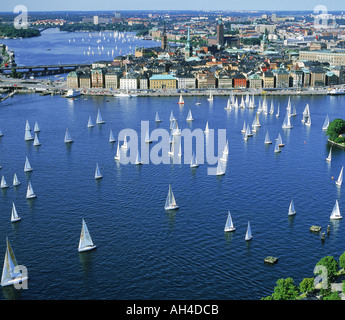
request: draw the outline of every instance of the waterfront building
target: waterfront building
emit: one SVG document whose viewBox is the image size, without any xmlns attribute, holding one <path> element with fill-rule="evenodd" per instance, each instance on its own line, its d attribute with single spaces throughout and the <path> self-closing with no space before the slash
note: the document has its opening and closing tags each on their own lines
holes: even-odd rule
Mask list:
<svg viewBox="0 0 345 320">
<path fill-rule="evenodd" d="M 105 75 L 105 88 L 109 89 L 113 88 L 114 89 L 118 89 L 121 76 L 122 76 L 122 72 L 109 69 Z"/>
<path fill-rule="evenodd" d="M 237 72 L 233 77 L 233 87 L 238 89 L 242 89 L 247 87 L 247 80 L 246 76 L 242 73 L 241 72 Z"/>
<path fill-rule="evenodd" d="M 262 89 L 263 86 L 262 79 L 257 73 L 254 73 L 248 76 L 249 88 L 256 89 Z"/>
<path fill-rule="evenodd" d="M 176 74 L 177 84 L 178 89 L 195 89 L 196 87 L 196 79 L 194 75 L 188 72 L 184 72 L 182 73 L 178 73 Z"/>
<path fill-rule="evenodd" d="M 275 84 L 275 78 L 273 72 L 270 70 L 265 71 L 267 72 L 263 72 L 263 78 L 262 76 L 263 82 L 263 88 L 274 88 Z"/>
<path fill-rule="evenodd" d="M 161 75 L 156 74 L 158 75 L 152 75 L 149 79 L 149 83 L 150 89 L 176 89 L 177 85 L 177 81 L 175 77 L 169 74 L 167 75 L 159 74 Z"/>
<path fill-rule="evenodd" d="M 142 89 L 149 89 L 149 79 L 146 73 L 144 73 L 140 75 L 138 79 L 139 79 L 139 88 Z"/>
<path fill-rule="evenodd" d="M 219 71 L 217 75 L 218 81 L 218 86 L 216 86 L 220 89 L 228 89 L 232 88 L 233 82 L 232 78 L 229 72 L 228 72 L 223 69 L 224 70 Z"/>
<path fill-rule="evenodd" d="M 79 75 L 79 87 L 82 88 L 88 89 L 91 88 L 91 74 L 89 69 L 85 70 Z"/>
<path fill-rule="evenodd" d="M 123 75 L 120 79 L 120 89 L 125 90 L 130 89 L 128 90 L 134 89 L 132 90 L 140 88 L 139 87 L 139 74 L 138 74 L 134 72 L 128 72 L 128 73 Z"/>
<path fill-rule="evenodd" d="M 290 81 L 290 76 L 288 71 L 285 67 L 283 63 L 282 63 L 278 69 L 273 70 L 273 72 L 275 79 L 275 87 L 278 88 L 285 88 L 289 87 Z"/>
<path fill-rule="evenodd" d="M 333 72 L 331 71 L 327 71 L 326 74 L 326 86 L 331 86 L 340 84 L 339 83 L 339 79 L 337 75 Z"/>
<path fill-rule="evenodd" d="M 299 64 L 295 64 L 290 71 L 290 76 L 292 83 L 292 87 L 299 88 L 301 88 L 303 85 L 303 74 L 304 74 L 302 70 L 298 65 Z"/>
<path fill-rule="evenodd" d="M 197 87 L 200 89 L 209 89 L 216 88 L 216 79 L 215 75 L 211 72 L 205 71 L 201 71 L 196 74 L 197 83 Z"/>
<path fill-rule="evenodd" d="M 104 69 L 100 68 L 94 68 L 96 69 L 91 69 L 91 86 L 94 88 L 103 88 L 104 86 Z"/>
<path fill-rule="evenodd" d="M 311 71 L 311 75 L 310 84 L 312 87 L 319 86 L 325 86 L 326 80 L 326 73 L 322 67 L 318 66 L 314 67 L 309 71 Z"/>
<path fill-rule="evenodd" d="M 331 65 L 336 66 L 345 66 L 345 53 L 343 52 L 333 52 L 325 50 L 323 51 L 300 51 L 299 54 L 299 59 L 301 60 L 305 60 L 323 62 L 327 62 Z"/>
<path fill-rule="evenodd" d="M 70 88 L 79 88 L 79 79 L 80 71 L 73 71 L 69 73 L 66 78 L 67 83 L 67 87 Z"/>
<path fill-rule="evenodd" d="M 309 87 L 311 82 L 311 71 L 307 68 L 302 68 L 303 74 L 303 87 Z"/>
</svg>

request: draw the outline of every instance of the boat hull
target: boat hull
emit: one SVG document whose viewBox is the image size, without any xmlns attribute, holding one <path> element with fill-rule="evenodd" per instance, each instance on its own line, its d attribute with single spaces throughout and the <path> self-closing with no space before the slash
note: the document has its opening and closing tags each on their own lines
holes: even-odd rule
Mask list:
<svg viewBox="0 0 345 320">
<path fill-rule="evenodd" d="M 171 211 L 179 209 L 180 208 L 176 205 L 177 206 L 171 206 L 165 207 L 166 212 L 167 211 Z"/>
<path fill-rule="evenodd" d="M 13 279 L 8 281 L 2 282 L 1 281 L 1 286 L 5 287 L 6 286 L 14 285 L 24 281 L 26 281 L 30 278 L 26 277 L 17 277 Z"/>
<path fill-rule="evenodd" d="M 79 249 L 78 247 L 78 250 L 80 252 L 84 252 L 92 250 L 96 248 L 98 246 L 94 245 L 92 246 L 88 246 L 84 248 Z"/>
</svg>

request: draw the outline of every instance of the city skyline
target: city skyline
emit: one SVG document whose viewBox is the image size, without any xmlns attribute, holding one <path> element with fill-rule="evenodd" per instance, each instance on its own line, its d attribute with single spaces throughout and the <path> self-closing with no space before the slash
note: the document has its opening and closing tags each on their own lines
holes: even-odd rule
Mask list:
<svg viewBox="0 0 345 320">
<path fill-rule="evenodd" d="M 326 0 L 322 1 L 308 0 L 301 2 L 296 0 L 292 0 L 287 3 L 274 2 L 271 0 L 263 0 L 259 3 L 256 1 L 251 0 L 244 3 L 237 3 L 227 2 L 223 0 L 219 0 L 211 3 L 205 0 L 198 1 L 197 9 L 194 1 L 186 3 L 186 1 L 176 0 L 173 5 L 168 3 L 162 3 L 155 0 L 151 0 L 143 2 L 136 0 L 132 1 L 131 5 L 124 3 L 113 3 L 112 1 L 106 0 L 99 3 L 91 2 L 87 3 L 80 1 L 71 1 L 62 0 L 57 3 L 43 2 L 36 0 L 28 0 L 23 3 L 14 4 L 12 3 L 4 3 L 2 7 L 2 12 L 11 12 L 17 4 L 23 5 L 27 7 L 28 11 L 91 11 L 124 10 L 207 10 L 227 10 L 236 11 L 245 10 L 288 11 L 313 11 L 316 6 L 321 5 L 325 6 L 328 11 L 338 11 L 345 10 L 345 4 L 335 0 Z"/>
</svg>

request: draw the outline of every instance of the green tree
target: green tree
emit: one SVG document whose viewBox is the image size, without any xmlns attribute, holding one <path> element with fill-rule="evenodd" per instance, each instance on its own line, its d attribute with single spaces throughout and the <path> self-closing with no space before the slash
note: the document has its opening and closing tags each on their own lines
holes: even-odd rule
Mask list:
<svg viewBox="0 0 345 320">
<path fill-rule="evenodd" d="M 341 300 L 340 296 L 339 296 L 338 292 L 330 292 L 332 293 L 327 294 L 329 295 L 323 296 L 323 300 Z"/>
<path fill-rule="evenodd" d="M 277 286 L 274 289 L 274 291 L 272 295 L 273 300 L 294 300 L 298 297 L 300 293 L 298 287 L 294 284 L 294 280 L 291 278 L 288 278 L 284 279 L 278 279 L 277 284 L 276 282 Z"/>
<path fill-rule="evenodd" d="M 327 270 L 327 277 L 328 283 L 333 281 L 335 278 L 339 270 L 339 262 L 335 260 L 333 256 L 325 256 L 315 265 L 318 266 L 325 266 Z"/>
<path fill-rule="evenodd" d="M 300 291 L 303 292 L 311 293 L 314 292 L 315 289 L 314 284 L 314 278 L 304 278 L 300 284 L 299 285 Z"/>
<path fill-rule="evenodd" d="M 345 121 L 341 119 L 333 119 L 335 120 L 331 121 L 327 129 L 326 133 L 329 137 L 330 140 L 333 141 L 341 134 L 345 133 Z"/>
<path fill-rule="evenodd" d="M 345 251 L 339 258 L 339 267 L 341 268 L 345 268 Z"/>
</svg>

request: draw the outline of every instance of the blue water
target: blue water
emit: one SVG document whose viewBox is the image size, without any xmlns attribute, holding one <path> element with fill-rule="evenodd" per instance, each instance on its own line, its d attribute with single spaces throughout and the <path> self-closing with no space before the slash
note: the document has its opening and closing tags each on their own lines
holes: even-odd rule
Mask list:
<svg viewBox="0 0 345 320">
<path fill-rule="evenodd" d="M 80 98 L 73 101 L 57 96 L 18 95 L 0 107 L 0 127 L 4 135 L 0 140 L 0 155 L 1 173 L 10 183 L 15 172 L 22 183 L 21 187 L 2 190 L 0 201 L 0 235 L 3 240 L 1 258 L 5 252 L 5 239 L 8 235 L 19 264 L 27 266 L 30 278 L 27 290 L 21 290 L 20 299 L 259 299 L 271 293 L 278 278 L 293 277 L 298 284 L 303 278 L 312 276 L 315 264 L 325 255 L 332 255 L 337 258 L 344 252 L 343 240 L 345 233 L 342 221 L 331 223 L 329 217 L 337 198 L 341 209 L 345 206 L 342 189 L 337 188 L 332 177 L 337 178 L 345 158 L 344 151 L 334 148 L 331 165 L 324 160 L 328 154 L 327 138 L 321 128 L 327 113 L 331 120 L 342 116 L 343 97 L 291 97 L 292 104 L 296 106 L 298 115 L 292 119 L 293 130 L 282 130 L 281 126 L 288 97 L 274 98 L 274 104 L 281 103 L 281 117 L 260 114 L 261 129 L 245 143 L 240 132 L 244 120 L 251 123 L 255 113 L 252 109 L 224 111 L 227 97 L 216 97 L 212 104 L 202 98 L 185 98 L 186 105 L 179 108 L 174 97 L 121 99 L 113 97 L 107 102 L 101 97 Z M 156 110 L 164 120 L 157 126 L 169 130 L 169 117 L 172 109 L 181 129 L 204 129 L 207 120 L 211 129 L 226 129 L 229 142 L 229 155 L 226 174 L 221 177 L 207 175 L 207 163 L 192 171 L 188 165 L 169 164 L 136 166 L 116 164 L 114 160 L 116 145 L 108 142 L 110 128 L 116 136 L 123 128 L 130 128 L 140 132 L 140 120 L 150 120 L 150 131 L 157 127 L 154 120 Z M 77 250 L 82 218 L 86 221 L 97 249 L 80 255 Z M 26 119 L 33 126 L 36 120 L 40 126 L 40 148 L 24 141 L 24 131 Z M 173 185 L 173 190 L 180 209 L 173 213 L 165 213 L 164 206 L 169 183 Z M 272 146 L 263 145 L 267 129 L 273 141 L 281 132 L 285 146 L 280 154 L 275 154 Z M 323 244 L 319 236 L 309 232 L 310 225 L 321 225 L 325 230 L 328 224 L 332 226 L 330 235 Z M 90 115 L 95 119 L 99 107 L 106 124 L 89 129 L 85 126 Z M 236 230 L 234 234 L 223 234 L 227 210 L 231 211 Z M 312 126 L 308 127 L 301 123 L 302 112 L 307 101 L 310 105 Z M 13 226 L 9 221 L 13 201 L 22 220 Z M 27 182 L 29 178 L 38 197 L 29 201 L 25 198 Z M 70 129 L 74 142 L 69 148 L 63 142 L 66 126 Z M 254 239 L 248 244 L 244 239 L 248 219 L 251 224 Z M 273 266 L 263 264 L 263 260 L 268 254 L 279 258 L 279 263 Z M 293 196 L 297 214 L 290 220 L 286 212 Z M 22 172 L 26 155 L 35 170 L 29 175 Z M 104 178 L 96 183 L 93 176 L 97 161 Z M 185 120 L 190 107 L 195 121 L 189 125 Z M 194 105 L 197 100 L 203 103 L 198 106 Z"/>
<path fill-rule="evenodd" d="M 28 289 L 20 291 L 7 287 L 0 290 L 3 299 L 258 299 L 271 294 L 278 278 L 292 277 L 297 285 L 304 277 L 312 277 L 314 266 L 323 256 L 332 255 L 337 259 L 344 251 L 343 240 L 345 236 L 344 221 L 332 222 L 328 219 L 337 198 L 342 212 L 345 208 L 344 189 L 337 188 L 334 182 L 345 162 L 344 150 L 333 148 L 332 163 L 325 162 L 329 149 L 325 133 L 321 129 L 327 113 L 331 120 L 344 117 L 345 97 L 291 97 L 292 104 L 296 106 L 297 116 L 292 118 L 293 130 L 281 129 L 288 97 L 274 97 L 275 108 L 280 103 L 281 117 L 277 119 L 274 115 L 260 115 L 261 129 L 245 143 L 241 133 L 243 122 L 252 123 L 256 110 L 224 110 L 228 97 L 216 97 L 211 105 L 205 98 L 185 97 L 185 106 L 179 107 L 175 97 L 121 99 L 113 97 L 92 97 L 69 100 L 59 96 L 28 95 L 15 95 L 0 105 L 0 130 L 5 134 L 0 140 L 0 172 L 10 184 L 15 172 L 22 183 L 19 187 L 0 191 L 0 267 L 2 266 L 7 236 L 10 241 L 18 262 L 27 267 L 29 276 Z M 150 121 L 150 130 L 157 128 L 169 129 L 169 117 L 172 109 L 180 128 L 204 129 L 207 120 L 211 129 L 226 129 L 229 146 L 229 155 L 225 175 L 221 177 L 207 175 L 208 163 L 192 171 L 188 164 L 146 164 L 142 166 L 116 164 L 114 160 L 116 145 L 108 142 L 110 128 L 116 136 L 124 127 L 140 131 L 141 120 Z M 71 43 L 67 39 L 87 39 L 87 33 L 68 34 L 47 29 L 40 38 L 2 41 L 14 49 L 18 64 L 85 62 L 87 57 L 83 55 L 85 40 Z M 83 217 L 98 249 L 80 255 L 77 250 Z M 40 126 L 40 148 L 24 141 L 25 120 L 33 127 L 36 120 Z M 281 132 L 285 146 L 280 154 L 273 153 L 274 145 L 267 146 L 263 143 L 267 129 L 273 141 Z M 169 213 L 163 210 L 170 182 L 180 210 Z M 331 224 L 331 233 L 322 243 L 319 236 L 309 232 L 310 225 L 320 225 L 324 230 Z M 86 125 L 90 115 L 95 122 L 98 107 L 106 123 L 88 130 Z M 235 233 L 227 234 L 223 232 L 228 210 L 230 210 L 236 229 Z M 312 124 L 309 128 L 300 122 L 307 101 L 310 105 Z M 37 198 L 30 201 L 25 199 L 27 183 L 30 178 Z M 12 201 L 16 206 L 21 221 L 15 224 L 10 223 Z M 64 143 L 64 136 L 67 126 L 75 142 L 68 148 Z M 279 258 L 278 264 L 271 266 L 262 262 L 268 254 Z M 254 237 L 249 244 L 244 239 L 249 219 Z M 104 177 L 101 181 L 95 182 L 94 172 L 97 161 Z M 23 170 L 26 155 L 35 171 L 26 175 Z M 295 203 L 296 217 L 289 218 L 287 212 L 292 197 Z M 190 124 L 185 121 L 190 107 L 195 120 Z M 156 110 L 163 120 L 158 126 L 154 121 Z"/>
</svg>

